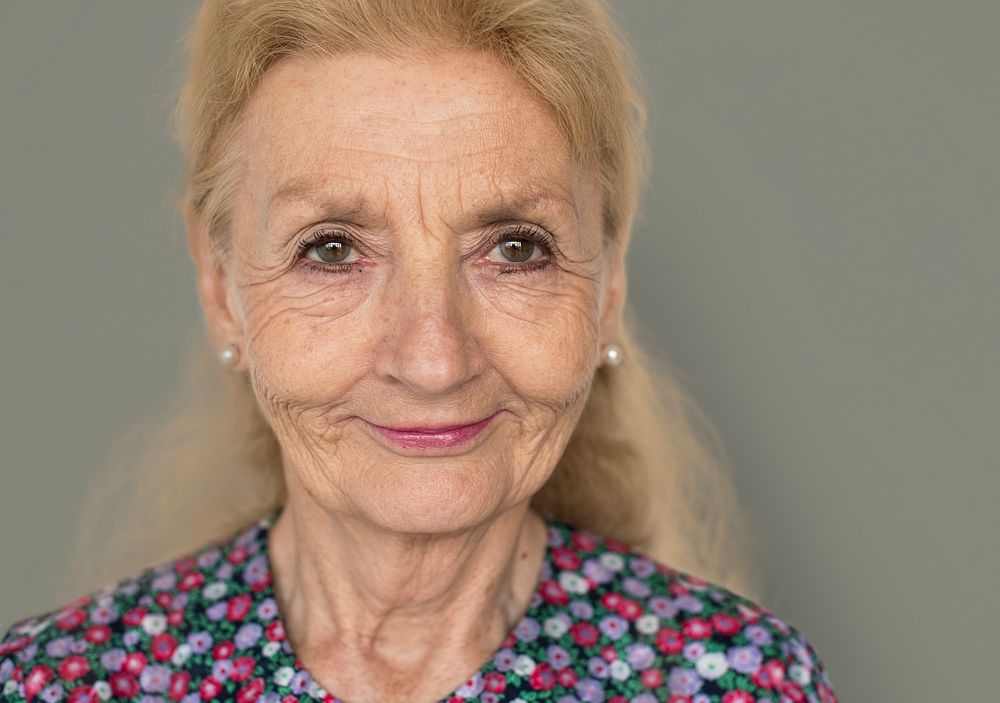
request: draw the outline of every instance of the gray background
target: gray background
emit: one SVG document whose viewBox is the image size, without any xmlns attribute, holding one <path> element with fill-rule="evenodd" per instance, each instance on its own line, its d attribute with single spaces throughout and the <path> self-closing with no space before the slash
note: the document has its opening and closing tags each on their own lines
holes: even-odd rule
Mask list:
<svg viewBox="0 0 1000 703">
<path fill-rule="evenodd" d="M 763 528 L 768 548 L 766 605 L 800 628 L 818 648 L 842 701 L 925 701 L 994 696 L 998 585 L 1000 358 L 1000 166 L 999 2 L 628 1 L 616 3 L 639 52 L 654 98 L 651 135 L 656 163 L 646 208 L 630 257 L 632 301 L 725 439 L 741 496 Z M 6 2 L 0 4 L 0 441 L 4 454 L 0 501 L 0 625 L 79 596 L 65 586 L 79 493 L 114 441 L 137 418 L 158 414 L 177 372 L 182 338 L 201 319 L 180 222 L 171 206 L 180 186 L 181 161 L 165 131 L 178 61 L 175 44 L 196 2 Z"/>
</svg>

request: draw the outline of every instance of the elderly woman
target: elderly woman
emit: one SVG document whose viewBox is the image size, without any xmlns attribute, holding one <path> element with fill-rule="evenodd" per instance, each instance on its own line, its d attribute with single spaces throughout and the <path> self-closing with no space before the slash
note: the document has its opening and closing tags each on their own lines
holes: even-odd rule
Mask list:
<svg viewBox="0 0 1000 703">
<path fill-rule="evenodd" d="M 206 0 L 190 35 L 192 65 L 178 113 L 190 171 L 183 205 L 208 335 L 234 390 L 219 403 L 231 420 L 183 411 L 227 450 L 241 473 L 212 484 L 220 449 L 165 469 L 203 483 L 175 482 L 168 493 L 176 523 L 194 524 L 203 544 L 61 607 L 14 623 L 0 646 L 2 700 L 341 701 L 359 703 L 458 701 L 835 701 L 819 655 L 801 633 L 741 593 L 737 555 L 722 551 L 716 512 L 727 491 L 678 408 L 682 396 L 651 365 L 623 322 L 626 250 L 643 172 L 642 111 L 627 51 L 599 0 Z M 717 478 L 698 503 L 688 487 L 701 473 Z M 206 526 L 247 518 L 221 537 Z"/>
</svg>

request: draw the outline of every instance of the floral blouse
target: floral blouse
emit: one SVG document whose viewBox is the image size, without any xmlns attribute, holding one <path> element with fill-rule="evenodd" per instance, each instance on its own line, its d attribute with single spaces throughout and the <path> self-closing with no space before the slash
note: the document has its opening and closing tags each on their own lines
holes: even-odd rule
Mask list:
<svg viewBox="0 0 1000 703">
<path fill-rule="evenodd" d="M 440 703 L 484 703 L 550 701 L 557 703 L 789 703 L 835 703 L 836 697 L 816 651 L 800 632 L 760 606 L 732 592 L 659 563 L 624 544 L 557 521 L 550 521 L 543 569 L 527 611 L 492 656 Z M 156 566 L 54 610 L 16 622 L 0 641 L 0 701 L 95 703 L 99 701 L 283 703 L 308 702 L 344 703 L 311 677 L 289 645 L 274 594 L 266 546 L 269 530 L 281 508 L 234 533 L 176 561 Z"/>
</svg>

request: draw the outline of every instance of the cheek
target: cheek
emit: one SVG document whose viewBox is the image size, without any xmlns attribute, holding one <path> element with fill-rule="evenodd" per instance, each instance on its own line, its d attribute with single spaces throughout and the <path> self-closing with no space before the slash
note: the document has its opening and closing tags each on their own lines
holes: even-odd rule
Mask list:
<svg viewBox="0 0 1000 703">
<path fill-rule="evenodd" d="M 248 352 L 254 366 L 253 374 L 262 396 L 271 404 L 301 409 L 325 410 L 342 398 L 367 370 L 373 345 L 370 326 L 359 311 L 363 298 L 359 287 L 336 281 L 309 287 L 276 283 L 252 287 L 247 294 L 247 328 Z"/>
<path fill-rule="evenodd" d="M 491 296 L 483 308 L 485 321 L 485 348 L 489 349 L 492 364 L 523 399 L 558 408 L 572 403 L 588 386 L 594 366 L 598 333 L 599 308 L 594 288 L 587 280 L 572 286 L 533 288 L 524 286 Z"/>
</svg>

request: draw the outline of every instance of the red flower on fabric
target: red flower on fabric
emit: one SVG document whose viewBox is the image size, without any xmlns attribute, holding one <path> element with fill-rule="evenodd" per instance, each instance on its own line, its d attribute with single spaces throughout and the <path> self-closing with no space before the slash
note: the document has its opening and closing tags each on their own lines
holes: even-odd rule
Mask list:
<svg viewBox="0 0 1000 703">
<path fill-rule="evenodd" d="M 492 692 L 498 694 L 503 693 L 506 688 L 506 678 L 502 673 L 494 671 L 487 673 L 484 677 L 484 687 L 486 691 Z"/>
<path fill-rule="evenodd" d="M 58 666 L 58 672 L 60 677 L 65 680 L 73 680 L 84 676 L 90 669 L 88 661 L 83 657 L 79 655 L 71 655 L 62 660 Z"/>
<path fill-rule="evenodd" d="M 649 688 L 657 688 L 663 684 L 664 680 L 662 672 L 658 669 L 647 669 L 640 674 L 642 684 Z"/>
<path fill-rule="evenodd" d="M 607 592 L 601 596 L 600 602 L 602 606 L 612 611 L 617 611 L 618 608 L 623 600 L 620 594 L 613 592 Z"/>
<path fill-rule="evenodd" d="M 211 676 L 204 678 L 199 686 L 199 694 L 203 700 L 210 700 L 216 697 L 221 692 L 222 688 L 221 682 Z"/>
<path fill-rule="evenodd" d="M 199 571 L 195 571 L 186 574 L 180 581 L 178 585 L 178 589 L 183 592 L 188 592 L 201 587 L 205 581 L 204 575 Z"/>
<path fill-rule="evenodd" d="M 238 621 L 244 619 L 248 614 L 252 605 L 252 597 L 248 594 L 242 594 L 231 599 L 228 604 L 227 615 L 227 619 L 232 622 Z"/>
<path fill-rule="evenodd" d="M 179 701 L 187 695 L 190 685 L 190 673 L 182 670 L 173 673 L 171 676 L 168 689 L 168 697 L 174 701 Z"/>
<path fill-rule="evenodd" d="M 565 546 L 552 548 L 552 556 L 554 564 L 561 570 L 576 570 L 582 562 L 578 554 L 573 550 Z"/>
<path fill-rule="evenodd" d="M 126 655 L 120 667 L 120 671 L 132 675 L 139 675 L 145 668 L 148 662 L 147 656 L 140 652 L 131 652 Z"/>
<path fill-rule="evenodd" d="M 530 681 L 531 687 L 535 690 L 542 690 L 546 691 L 551 689 L 555 686 L 556 680 L 554 672 L 550 665 L 543 662 L 536 665 L 530 676 Z"/>
<path fill-rule="evenodd" d="M 155 598 L 155 602 L 163 609 L 168 609 L 172 606 L 173 600 L 173 594 L 166 591 L 158 592 Z"/>
<path fill-rule="evenodd" d="M 679 652 L 683 649 L 684 639 L 678 631 L 670 628 L 662 628 L 657 632 L 656 639 L 657 646 L 663 653 L 670 654 L 674 654 Z"/>
<path fill-rule="evenodd" d="M 628 620 L 637 620 L 643 613 L 643 608 L 635 600 L 623 598 L 616 611 L 620 615 Z"/>
<path fill-rule="evenodd" d="M 229 676 L 233 681 L 241 682 L 249 678 L 253 674 L 255 667 L 255 662 L 252 658 L 244 656 L 234 660 L 233 664 L 233 668 Z"/>
<path fill-rule="evenodd" d="M 571 667 L 567 667 L 556 671 L 556 679 L 561 686 L 568 687 L 572 687 L 577 683 L 578 677 L 575 670 Z"/>
<path fill-rule="evenodd" d="M 166 661 L 171 658 L 177 646 L 177 641 L 170 633 L 161 633 L 152 639 L 151 652 L 154 658 L 159 661 Z"/>
<path fill-rule="evenodd" d="M 285 633 L 281 622 L 277 620 L 272 620 L 265 628 L 265 636 L 270 641 L 280 641 L 285 639 Z"/>
<path fill-rule="evenodd" d="M 775 689 L 779 687 L 784 679 L 785 673 L 785 667 L 778 659 L 770 659 L 762 664 L 757 670 L 752 673 L 751 679 L 755 685 L 768 689 Z"/>
<path fill-rule="evenodd" d="M 779 688 L 783 697 L 786 698 L 793 703 L 803 703 L 807 700 L 805 694 L 800 685 L 792 681 L 786 679 L 781 683 Z"/>
<path fill-rule="evenodd" d="M 95 644 L 103 644 L 107 642 L 111 639 L 111 629 L 107 625 L 101 624 L 94 624 L 87 628 L 84 634 L 84 639 L 89 642 Z"/>
<path fill-rule="evenodd" d="M 721 703 L 755 703 L 755 700 L 753 696 L 747 692 L 742 690 L 735 691 L 730 691 L 724 694 L 721 700 Z"/>
<path fill-rule="evenodd" d="M 599 640 L 599 631 L 592 623 L 578 621 L 573 624 L 570 629 L 570 633 L 575 642 L 579 645 L 584 646 L 593 646 Z"/>
<path fill-rule="evenodd" d="M 226 640 L 228 641 L 219 642 L 213 649 L 213 655 L 214 659 L 219 660 L 227 659 L 232 656 L 235 650 L 234 642 Z"/>
<path fill-rule="evenodd" d="M 585 531 L 575 531 L 570 538 L 573 545 L 577 550 L 585 552 L 594 550 L 598 545 L 598 541 L 594 535 Z"/>
<path fill-rule="evenodd" d="M 731 636 L 738 634 L 741 629 L 741 623 L 735 618 L 727 614 L 721 613 L 717 613 L 711 616 L 711 626 L 717 632 L 724 635 Z"/>
<path fill-rule="evenodd" d="M 99 698 L 91 685 L 80 685 L 73 689 L 69 694 L 67 699 L 68 703 L 98 703 Z"/>
<path fill-rule="evenodd" d="M 86 618 L 86 614 L 83 610 L 75 609 L 62 613 L 56 621 L 56 625 L 60 630 L 67 631 L 75 629 L 81 625 Z"/>
<path fill-rule="evenodd" d="M 711 636 L 712 632 L 712 627 L 710 623 L 704 619 L 699 617 L 694 617 L 685 621 L 682 625 L 682 631 L 685 637 L 692 639 L 705 639 Z"/>
<path fill-rule="evenodd" d="M 260 696 L 263 692 L 264 688 L 264 682 L 262 678 L 254 679 L 237 693 L 237 703 L 254 703 Z"/>
<path fill-rule="evenodd" d="M 618 540 L 608 538 L 604 540 L 604 546 L 613 551 L 621 553 L 627 553 L 630 549 L 629 545 Z"/>
<path fill-rule="evenodd" d="M 54 677 L 54 672 L 51 667 L 43 664 L 39 664 L 32 668 L 24 680 L 25 693 L 29 699 L 36 695 L 47 685 L 51 682 Z"/>
<path fill-rule="evenodd" d="M 119 697 L 131 697 L 137 695 L 140 689 L 138 681 L 133 675 L 124 671 L 120 671 L 112 675 L 109 679 L 109 683 L 113 694 Z"/>
<path fill-rule="evenodd" d="M 143 607 L 137 607 L 128 611 L 122 618 L 123 621 L 126 625 L 134 627 L 140 625 L 147 612 L 147 609 Z"/>
<path fill-rule="evenodd" d="M 543 599 L 547 602 L 558 605 L 566 605 L 569 601 L 569 596 L 559 583 L 550 579 L 544 581 L 541 585 L 541 592 Z"/>
</svg>

